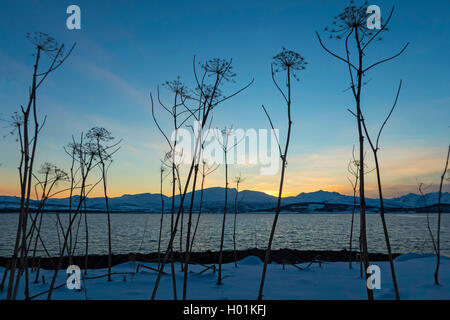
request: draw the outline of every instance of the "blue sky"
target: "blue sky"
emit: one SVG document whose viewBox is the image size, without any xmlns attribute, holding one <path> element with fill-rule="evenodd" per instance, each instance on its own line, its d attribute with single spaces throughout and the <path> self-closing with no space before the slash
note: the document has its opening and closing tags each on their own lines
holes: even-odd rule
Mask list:
<svg viewBox="0 0 450 320">
<path fill-rule="evenodd" d="M 195 54 L 199 61 L 214 57 L 233 58 L 237 80 L 230 90 L 255 78 L 255 82 L 248 90 L 222 105 L 215 114 L 213 126 L 221 127 L 232 124 L 237 128 L 269 128 L 260 106 L 266 105 L 282 135 L 287 128 L 282 99 L 270 79 L 270 59 L 284 47 L 299 52 L 309 63 L 293 90 L 293 116 L 294 126 L 286 186 L 286 195 L 321 189 L 349 193 L 346 168 L 353 145 L 357 140 L 355 121 L 345 109 L 354 107 L 350 91 L 345 91 L 349 83 L 345 65 L 323 52 L 315 36 L 314 31 L 322 31 L 346 5 L 346 1 L 303 1 L 297 0 L 261 1 L 92 1 L 1 1 L 0 9 L 0 118 L 6 119 L 25 102 L 33 64 L 32 47 L 25 37 L 26 32 L 44 31 L 67 45 L 77 41 L 77 47 L 66 63 L 45 82 L 38 98 L 40 114 L 48 117 L 40 142 L 37 162 L 50 161 L 66 169 L 70 164 L 62 148 L 76 135 L 94 126 L 104 126 L 124 141 L 111 170 L 112 195 L 127 193 L 158 192 L 159 159 L 165 149 L 164 142 L 153 124 L 148 96 L 161 83 L 179 76 L 188 84 L 193 83 L 192 60 Z M 416 190 L 417 180 L 437 184 L 449 141 L 450 90 L 449 25 L 450 2 L 443 1 L 372 1 L 380 7 L 384 17 L 395 3 L 395 12 L 383 41 L 374 44 L 366 60 L 374 61 L 397 52 L 408 40 L 410 44 L 405 54 L 367 74 L 368 83 L 363 94 L 365 113 L 370 128 L 374 132 L 391 106 L 399 79 L 403 79 L 403 87 L 397 108 L 383 134 L 380 155 L 387 195 L 392 196 Z M 3 124 L 0 142 L 0 194 L 17 194 L 17 146 L 12 137 L 2 138 L 8 130 Z M 232 174 L 242 173 L 247 178 L 244 187 L 273 193 L 277 188 L 278 176 L 260 176 L 256 167 L 231 167 Z M 81 30 L 67 30 L 66 25 L 66 7 L 76 3 L 81 9 Z M 221 169 L 206 182 L 208 186 L 223 185 Z M 325 40 L 329 47 L 342 52 L 342 43 L 335 40 Z M 375 195 L 374 177 L 368 177 L 370 195 Z"/>
</svg>

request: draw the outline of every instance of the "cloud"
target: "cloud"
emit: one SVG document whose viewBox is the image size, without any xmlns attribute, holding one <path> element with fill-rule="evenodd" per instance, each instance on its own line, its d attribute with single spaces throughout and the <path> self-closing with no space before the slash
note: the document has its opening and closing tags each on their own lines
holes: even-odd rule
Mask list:
<svg viewBox="0 0 450 320">
<path fill-rule="evenodd" d="M 379 151 L 379 159 L 381 168 L 383 188 L 386 197 L 393 197 L 412 192 L 417 192 L 417 181 L 423 181 L 429 183 L 438 183 L 440 171 L 442 170 L 445 160 L 445 148 L 422 146 L 390 146 Z M 288 165 L 286 173 L 284 188 L 284 196 L 319 190 L 334 191 L 347 194 L 352 194 L 352 188 L 347 179 L 348 175 L 347 166 L 350 159 L 352 150 L 351 146 L 324 150 L 319 153 L 294 154 L 288 157 Z M 272 176 L 262 176 L 254 172 L 244 171 L 243 175 L 247 177 L 247 181 L 252 184 L 252 189 L 270 192 L 278 190 L 279 172 Z M 366 185 L 367 197 L 378 197 L 376 176 L 374 171 L 366 176 Z M 369 149 L 365 158 L 369 169 L 374 168 L 373 158 Z"/>
</svg>

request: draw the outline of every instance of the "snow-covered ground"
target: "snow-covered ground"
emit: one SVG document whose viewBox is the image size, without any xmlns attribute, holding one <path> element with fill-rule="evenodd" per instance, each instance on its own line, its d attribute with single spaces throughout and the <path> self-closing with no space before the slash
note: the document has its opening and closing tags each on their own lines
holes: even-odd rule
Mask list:
<svg viewBox="0 0 450 320">
<path fill-rule="evenodd" d="M 300 270 L 291 265 L 286 265 L 284 270 L 281 264 L 270 264 L 268 269 L 264 294 L 264 299 L 366 299 L 365 282 L 359 276 L 359 265 L 355 263 L 353 269 L 348 269 L 348 262 L 326 262 L 321 265 L 314 264 L 307 268 L 307 264 L 298 264 L 305 270 Z M 205 267 L 196 265 L 190 267 L 188 287 L 188 299 L 256 299 L 262 270 L 262 263 L 258 257 L 248 257 L 239 261 L 237 269 L 233 263 L 223 265 L 223 285 L 217 286 L 217 275 L 210 270 L 199 274 Z M 401 299 L 450 299 L 450 258 L 441 257 L 440 276 L 440 286 L 434 285 L 433 276 L 437 257 L 429 255 L 405 254 L 395 259 L 395 264 Z M 113 281 L 108 283 L 105 277 L 94 279 L 82 280 L 82 291 L 70 290 L 64 285 L 53 293 L 53 299 L 149 299 L 153 289 L 156 273 L 150 270 L 141 268 L 138 274 L 113 275 Z M 381 268 L 381 289 L 375 290 L 375 299 L 395 299 L 388 262 L 374 262 Z M 172 291 L 171 274 L 163 275 L 156 299 L 173 299 Z M 45 277 L 46 284 L 31 284 L 31 296 L 48 289 L 52 271 L 41 270 L 41 274 Z M 135 273 L 137 263 L 128 262 L 113 267 L 114 273 Z M 176 267 L 178 288 L 178 293 L 182 293 L 183 274 L 178 263 Z M 87 277 L 106 275 L 106 269 L 89 270 Z M 64 269 L 59 273 L 56 285 L 66 284 L 67 276 Z M 156 267 L 154 263 L 141 263 L 147 266 Z M 23 298 L 23 287 L 19 291 L 19 298 Z M 35 299 L 45 299 L 48 295 L 44 294 Z M 0 298 L 5 299 L 5 292 L 1 292 Z M 0 267 L 0 276 L 4 274 L 4 269 Z M 31 273 L 30 278 L 34 280 L 35 273 Z M 165 271 L 169 272 L 171 267 L 167 266 Z"/>
</svg>

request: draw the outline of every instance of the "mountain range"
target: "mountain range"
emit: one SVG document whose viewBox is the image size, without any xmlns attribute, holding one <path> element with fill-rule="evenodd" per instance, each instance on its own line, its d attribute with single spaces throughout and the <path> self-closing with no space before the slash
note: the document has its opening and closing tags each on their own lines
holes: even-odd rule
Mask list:
<svg viewBox="0 0 450 320">
<path fill-rule="evenodd" d="M 282 212 L 310 213 L 315 212 L 352 212 L 354 200 L 353 196 L 343 195 L 336 192 L 320 191 L 308 193 L 301 193 L 296 196 L 282 198 Z M 169 212 L 172 204 L 172 198 L 164 195 L 147 193 L 131 195 L 127 194 L 122 196 L 109 198 L 110 210 L 116 212 L 139 212 L 160 213 L 163 200 L 165 212 Z M 229 188 L 228 193 L 228 212 L 234 212 L 236 199 L 237 212 L 271 212 L 275 210 L 277 198 L 262 192 L 247 190 L 240 191 L 237 195 L 235 188 Z M 384 199 L 384 204 L 387 212 L 426 212 L 427 208 L 430 212 L 437 212 L 438 192 L 425 194 L 427 207 L 425 205 L 423 199 L 420 195 L 411 193 L 396 198 Z M 224 188 L 218 187 L 204 189 L 203 196 L 202 212 L 211 213 L 218 213 L 223 212 L 224 200 Z M 20 205 L 20 198 L 9 196 L 0 196 L 0 212 L 16 212 Z M 60 199 L 48 199 L 45 207 L 47 211 L 68 211 L 69 198 Z M 86 204 L 89 211 L 100 212 L 105 211 L 105 201 L 103 197 L 87 198 Z M 379 212 L 379 199 L 366 198 L 367 211 L 372 212 Z M 442 212 L 450 212 L 450 193 L 446 192 L 441 195 Z M 201 191 L 196 191 L 194 198 L 194 211 L 199 212 Z M 188 208 L 192 194 L 188 193 L 184 202 L 184 208 Z M 180 196 L 176 195 L 174 200 L 177 208 L 180 202 Z M 31 200 L 31 208 L 37 208 L 38 201 Z M 78 204 L 79 196 L 72 197 L 72 203 Z M 355 204 L 359 205 L 359 200 L 357 196 Z"/>
</svg>

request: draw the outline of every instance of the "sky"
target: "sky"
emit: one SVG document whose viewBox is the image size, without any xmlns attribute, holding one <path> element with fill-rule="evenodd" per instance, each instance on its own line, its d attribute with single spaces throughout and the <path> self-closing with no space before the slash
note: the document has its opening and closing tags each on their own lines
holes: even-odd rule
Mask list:
<svg viewBox="0 0 450 320">
<path fill-rule="evenodd" d="M 193 86 L 193 57 L 200 61 L 216 57 L 232 59 L 237 83 L 227 85 L 228 93 L 254 79 L 254 83 L 245 91 L 222 104 L 214 113 L 213 127 L 231 126 L 244 129 L 269 129 L 269 123 L 260 105 L 266 105 L 283 142 L 287 128 L 286 112 L 282 98 L 271 80 L 270 65 L 272 59 L 283 47 L 300 53 L 308 63 L 306 70 L 301 72 L 300 81 L 293 83 L 293 128 L 283 197 L 320 190 L 352 194 L 346 166 L 351 158 L 353 144 L 358 142 L 355 118 L 346 109 L 354 109 L 346 66 L 326 53 L 317 41 L 315 30 L 321 33 L 345 7 L 346 1 L 279 0 L 201 1 L 18 1 L 2 0 L 0 6 L 0 120 L 0 195 L 17 195 L 19 191 L 18 170 L 19 149 L 14 137 L 9 135 L 8 118 L 26 102 L 32 73 L 33 47 L 25 37 L 26 32 L 46 32 L 68 47 L 76 41 L 76 48 L 61 68 L 52 73 L 39 90 L 38 101 L 39 117 L 48 117 L 40 136 L 36 165 L 49 161 L 68 171 L 71 161 L 62 149 L 75 137 L 95 126 L 106 127 L 122 143 L 109 172 L 110 196 L 141 193 L 158 193 L 160 160 L 168 148 L 152 120 L 149 93 L 155 94 L 157 86 L 178 76 L 188 85 Z M 399 81 L 404 81 L 397 107 L 382 134 L 379 154 L 385 196 L 393 197 L 417 191 L 417 182 L 431 184 L 430 191 L 436 190 L 445 161 L 449 140 L 450 91 L 449 24 L 450 1 L 374 1 L 369 3 L 379 5 L 383 18 L 395 3 L 395 12 L 383 40 L 373 44 L 366 57 L 367 61 L 376 61 L 394 54 L 409 42 L 406 52 L 397 59 L 381 65 L 368 73 L 362 101 L 369 130 L 375 134 L 392 105 Z M 279 172 L 273 175 L 261 175 L 259 166 L 233 165 L 229 169 L 230 178 L 241 174 L 245 179 L 240 188 L 276 194 L 279 181 Z M 66 8 L 74 3 L 81 8 L 81 30 L 68 30 L 66 26 Z M 206 179 L 206 187 L 224 186 L 224 171 L 222 167 Z M 375 174 L 366 176 L 368 196 L 377 196 Z M 343 42 L 324 38 L 327 47 L 343 53 Z M 165 129 L 170 130 L 167 115 L 157 109 L 157 115 Z M 367 158 L 369 168 L 373 168 L 373 159 L 368 151 Z M 163 193 L 170 193 L 170 183 L 166 180 Z M 91 195 L 101 195 L 103 190 L 97 189 Z"/>
</svg>

